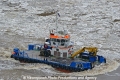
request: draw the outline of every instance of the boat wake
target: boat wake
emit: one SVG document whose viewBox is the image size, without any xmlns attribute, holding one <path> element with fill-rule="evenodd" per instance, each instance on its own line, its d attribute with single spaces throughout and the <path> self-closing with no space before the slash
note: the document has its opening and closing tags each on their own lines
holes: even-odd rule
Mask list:
<svg viewBox="0 0 120 80">
<path fill-rule="evenodd" d="M 0 70 L 17 69 L 33 70 L 39 70 L 47 74 L 48 75 L 54 75 L 59 76 L 57 75 L 61 75 L 65 76 L 63 75 L 70 76 L 92 76 L 102 74 L 106 74 L 104 73 L 110 72 L 116 70 L 119 66 L 120 65 L 119 62 L 118 62 L 115 60 L 113 60 L 107 59 L 107 63 L 106 64 L 102 63 L 101 65 L 96 65 L 93 69 L 80 72 L 65 73 L 58 71 L 50 66 L 45 64 L 33 63 L 20 63 L 20 62 L 15 60 L 12 58 L 10 58 L 12 51 L 12 49 L 10 49 L 0 48 L 1 52 L 0 53 L 0 65 L 1 63 L 0 68 Z"/>
</svg>

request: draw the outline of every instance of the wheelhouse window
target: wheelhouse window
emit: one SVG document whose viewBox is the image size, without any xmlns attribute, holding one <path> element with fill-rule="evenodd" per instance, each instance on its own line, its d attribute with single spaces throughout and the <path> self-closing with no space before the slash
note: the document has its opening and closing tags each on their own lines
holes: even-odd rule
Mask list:
<svg viewBox="0 0 120 80">
<path fill-rule="evenodd" d="M 61 39 L 61 46 L 64 46 L 65 42 L 65 40 L 63 39 Z"/>
<path fill-rule="evenodd" d="M 67 39 L 66 42 L 69 42 L 70 40 L 71 39 Z"/>
<path fill-rule="evenodd" d="M 56 45 L 56 39 L 51 38 L 50 40 L 53 41 L 53 44 Z"/>
<path fill-rule="evenodd" d="M 60 42 L 60 39 L 57 39 L 57 42 Z"/>
</svg>

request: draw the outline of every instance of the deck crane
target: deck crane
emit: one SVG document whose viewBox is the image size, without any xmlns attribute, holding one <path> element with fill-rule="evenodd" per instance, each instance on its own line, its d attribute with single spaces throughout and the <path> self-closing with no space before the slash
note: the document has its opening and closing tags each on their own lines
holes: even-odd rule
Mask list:
<svg viewBox="0 0 120 80">
<path fill-rule="evenodd" d="M 81 55 L 81 54 L 86 51 L 90 54 L 87 55 L 92 56 L 94 56 L 94 58 L 97 54 L 98 49 L 95 47 L 84 47 L 75 52 L 71 55 L 71 58 L 73 58 L 79 54 Z"/>
</svg>

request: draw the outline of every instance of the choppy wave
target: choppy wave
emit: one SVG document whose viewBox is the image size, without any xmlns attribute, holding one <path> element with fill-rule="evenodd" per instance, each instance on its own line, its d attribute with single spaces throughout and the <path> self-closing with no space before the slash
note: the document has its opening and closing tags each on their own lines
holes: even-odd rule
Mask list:
<svg viewBox="0 0 120 80">
<path fill-rule="evenodd" d="M 13 70 L 14 73 L 16 69 L 33 70 L 40 70 L 45 73 L 51 73 L 51 75 L 71 75 L 78 76 L 93 75 L 104 74 L 111 71 L 115 70 L 119 67 L 120 59 L 120 50 L 119 52 L 120 44 L 119 46 L 120 42 L 119 40 L 120 36 L 120 27 L 119 29 L 120 21 L 120 14 L 119 6 L 120 4 L 118 0 L 89 0 L 91 1 L 85 0 L 49 0 L 40 0 L 42 1 L 36 0 L 37 1 L 29 0 L 2 0 L 0 5 L 1 9 L 0 10 L 0 47 L 0 70 Z M 51 28 L 55 28 L 55 15 L 45 16 L 36 15 L 46 12 L 48 12 L 59 9 L 59 14 L 60 13 L 61 17 L 59 18 L 58 27 L 62 27 L 67 28 L 71 36 L 71 40 L 74 41 L 75 45 L 75 49 L 77 49 L 84 46 L 95 46 L 99 48 L 98 54 L 103 56 L 107 58 L 107 62 L 108 63 L 97 66 L 91 70 L 83 71 L 84 72 L 70 73 L 62 73 L 56 70 L 50 66 L 43 64 L 38 64 L 20 63 L 20 62 L 10 58 L 10 56 L 14 47 L 18 47 L 23 50 L 26 49 L 28 43 L 38 43 L 44 41 L 44 37 L 48 37 L 50 27 Z"/>
<path fill-rule="evenodd" d="M 0 70 L 8 70 L 13 69 L 11 70 L 19 69 L 34 70 L 40 70 L 47 74 L 56 75 L 62 75 L 77 76 L 87 76 L 85 75 L 90 76 L 101 74 L 104 74 L 108 72 L 114 71 L 115 70 L 119 67 L 119 63 L 115 60 L 113 60 L 107 59 L 107 63 L 106 64 L 102 64 L 98 66 L 99 65 L 94 66 L 96 67 L 91 70 L 84 71 L 80 72 L 64 73 L 57 71 L 55 69 L 48 65 L 44 64 L 40 64 L 36 63 L 38 64 L 32 63 L 20 63 L 20 62 L 15 60 L 11 58 L 10 57 L 11 54 L 9 50 L 11 50 L 10 48 L 7 52 L 7 50 L 3 48 L 0 49 L 1 51 L 0 56 L 1 54 L 0 61 Z"/>
</svg>

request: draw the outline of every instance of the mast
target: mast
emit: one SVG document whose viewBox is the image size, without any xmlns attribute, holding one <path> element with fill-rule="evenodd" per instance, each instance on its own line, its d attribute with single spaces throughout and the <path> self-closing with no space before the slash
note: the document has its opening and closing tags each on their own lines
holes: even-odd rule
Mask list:
<svg viewBox="0 0 120 80">
<path fill-rule="evenodd" d="M 58 11 L 54 12 L 56 13 L 56 32 L 58 28 Z"/>
</svg>

